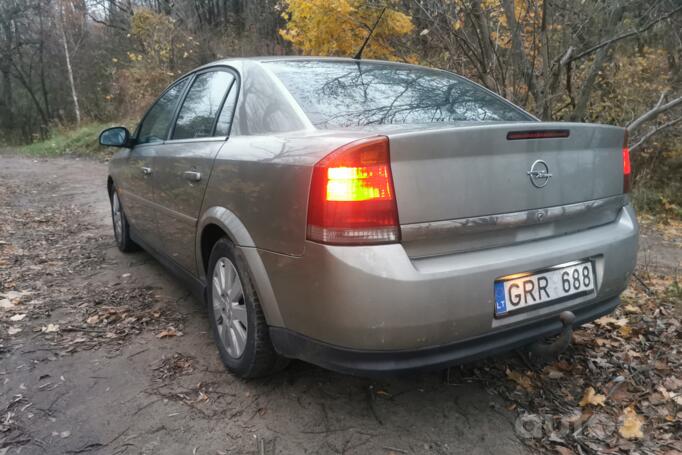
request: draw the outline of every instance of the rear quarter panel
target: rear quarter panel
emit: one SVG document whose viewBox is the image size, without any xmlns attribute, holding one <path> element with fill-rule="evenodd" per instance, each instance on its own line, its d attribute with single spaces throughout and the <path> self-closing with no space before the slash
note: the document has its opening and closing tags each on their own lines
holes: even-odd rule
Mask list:
<svg viewBox="0 0 682 455">
<path fill-rule="evenodd" d="M 233 213 L 245 227 L 254 243 L 258 248 L 288 255 L 302 255 L 305 243 L 308 195 L 313 166 L 318 160 L 339 146 L 359 138 L 360 134 L 331 135 L 327 133 L 300 132 L 287 135 L 269 136 L 238 136 L 230 138 L 222 148 L 215 161 L 205 196 L 202 213 L 216 207 L 222 207 Z"/>
</svg>

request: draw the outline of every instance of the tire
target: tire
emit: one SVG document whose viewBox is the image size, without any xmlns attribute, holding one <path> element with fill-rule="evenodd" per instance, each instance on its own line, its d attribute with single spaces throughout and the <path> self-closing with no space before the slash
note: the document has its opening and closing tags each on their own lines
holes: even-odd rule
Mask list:
<svg viewBox="0 0 682 455">
<path fill-rule="evenodd" d="M 126 215 L 120 202 L 116 188 L 114 187 L 112 191 L 110 202 L 111 204 L 111 208 L 112 222 L 114 231 L 114 235 L 117 246 L 120 251 L 126 253 L 138 250 L 139 248 L 130 237 L 130 230 Z"/>
<path fill-rule="evenodd" d="M 212 333 L 222 361 L 228 371 L 242 378 L 253 378 L 268 375 L 285 367 L 288 361 L 277 354 L 270 340 L 268 326 L 262 309 L 248 273 L 246 264 L 240 251 L 234 248 L 227 238 L 221 238 L 214 246 L 210 256 L 207 277 L 207 306 Z"/>
</svg>

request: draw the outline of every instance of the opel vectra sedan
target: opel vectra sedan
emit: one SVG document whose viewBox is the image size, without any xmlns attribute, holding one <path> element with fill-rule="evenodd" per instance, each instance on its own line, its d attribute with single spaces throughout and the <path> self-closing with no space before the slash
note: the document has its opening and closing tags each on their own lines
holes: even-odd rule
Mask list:
<svg viewBox="0 0 682 455">
<path fill-rule="evenodd" d="M 452 73 L 411 65 L 365 60 L 290 57 L 223 60 L 199 68 L 176 81 L 152 105 L 133 134 L 120 127 L 103 131 L 100 143 L 123 148 L 111 159 L 108 184 L 116 242 L 124 253 L 140 245 L 183 279 L 208 306 L 213 335 L 225 367 L 240 377 L 253 377 L 273 372 L 294 357 L 337 371 L 367 375 L 450 365 L 531 344 L 613 311 L 635 265 L 639 229 L 629 198 L 630 163 L 625 129 L 605 125 L 543 122 L 486 89 Z"/>
</svg>

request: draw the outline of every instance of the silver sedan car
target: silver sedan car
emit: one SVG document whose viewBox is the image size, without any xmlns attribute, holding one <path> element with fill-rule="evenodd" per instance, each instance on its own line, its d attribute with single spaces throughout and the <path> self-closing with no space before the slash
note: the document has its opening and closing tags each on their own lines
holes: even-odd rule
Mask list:
<svg viewBox="0 0 682 455">
<path fill-rule="evenodd" d="M 639 229 L 629 198 L 630 163 L 625 129 L 604 125 L 543 122 L 485 88 L 452 73 L 412 65 L 366 60 L 287 57 L 223 60 L 196 69 L 173 83 L 148 110 L 134 133 L 120 127 L 104 130 L 99 139 L 103 145 L 122 147 L 110 162 L 108 185 L 116 243 L 124 253 L 140 245 L 175 273 L 207 304 L 213 335 L 225 367 L 240 377 L 253 377 L 276 371 L 293 357 L 342 372 L 368 375 L 450 365 L 531 344 L 613 311 L 635 265 Z"/>
</svg>

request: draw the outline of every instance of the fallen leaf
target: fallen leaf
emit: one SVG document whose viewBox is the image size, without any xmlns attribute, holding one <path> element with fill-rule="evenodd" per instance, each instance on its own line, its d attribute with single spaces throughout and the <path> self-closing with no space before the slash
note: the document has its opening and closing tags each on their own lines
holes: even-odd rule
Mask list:
<svg viewBox="0 0 682 455">
<path fill-rule="evenodd" d="M 182 332 L 178 331 L 175 328 L 171 327 L 167 328 L 169 329 L 164 330 L 157 335 L 157 338 L 164 338 L 171 337 L 182 336 Z"/>
<path fill-rule="evenodd" d="M 634 305 L 630 304 L 626 305 L 624 307 L 625 312 L 629 314 L 637 314 L 641 313 L 641 309 L 638 307 Z"/>
<path fill-rule="evenodd" d="M 594 321 L 598 325 L 605 327 L 611 325 L 619 327 L 622 327 L 628 324 L 628 319 L 626 318 L 616 319 L 610 316 L 604 316 Z"/>
<path fill-rule="evenodd" d="M 515 371 L 507 369 L 506 372 L 507 377 L 528 391 L 532 391 L 533 387 L 530 377 L 525 374 Z"/>
<path fill-rule="evenodd" d="M 674 376 L 670 376 L 664 380 L 663 384 L 667 389 L 675 391 L 681 389 L 682 389 L 682 380 L 681 380 Z"/>
<path fill-rule="evenodd" d="M 622 424 L 619 430 L 619 434 L 626 439 L 639 439 L 643 438 L 642 425 L 642 419 L 636 412 L 631 405 L 624 410 L 622 417 Z"/>
<path fill-rule="evenodd" d="M 564 376 L 564 374 L 556 368 L 552 366 L 547 366 L 543 369 L 543 373 L 547 375 L 548 378 L 553 379 L 558 379 Z"/>
<path fill-rule="evenodd" d="M 59 325 L 50 323 L 47 326 L 43 326 L 41 329 L 42 332 L 47 333 L 52 333 L 59 332 Z"/>
<path fill-rule="evenodd" d="M 618 328 L 618 333 L 619 331 L 620 336 L 626 338 L 630 336 L 632 332 L 632 328 L 630 326 L 626 325 L 625 325 Z"/>
<path fill-rule="evenodd" d="M 580 402 L 579 401 L 579 406 L 584 407 L 588 405 L 588 404 L 596 406 L 603 406 L 605 402 L 606 398 L 604 395 L 596 393 L 593 387 L 588 387 L 585 391 L 583 396 Z"/>
<path fill-rule="evenodd" d="M 22 332 L 23 329 L 20 327 L 13 326 L 8 329 L 8 334 L 10 335 L 14 335 L 18 333 Z"/>
<path fill-rule="evenodd" d="M 627 401 L 631 399 L 631 395 L 628 389 L 626 384 L 621 384 L 618 386 L 616 386 L 614 391 L 610 394 L 609 399 L 618 402 L 623 402 Z"/>
<path fill-rule="evenodd" d="M 629 320 L 626 318 L 621 318 L 615 321 L 615 325 L 619 327 L 625 327 L 627 324 L 628 326 Z"/>
<path fill-rule="evenodd" d="M 15 314 L 8 319 L 13 322 L 18 322 L 23 320 L 26 316 L 26 314 Z"/>
<path fill-rule="evenodd" d="M 574 452 L 570 449 L 566 447 L 562 446 L 555 446 L 555 448 L 556 452 L 560 455 L 574 455 Z"/>
<path fill-rule="evenodd" d="M 627 353 L 628 356 L 632 358 L 640 358 L 642 355 L 639 353 L 633 350 L 628 350 Z"/>
<path fill-rule="evenodd" d="M 590 344 L 594 341 L 594 338 L 591 336 L 583 333 L 573 332 L 572 339 L 573 344 L 585 345 Z"/>
<path fill-rule="evenodd" d="M 654 364 L 654 368 L 659 371 L 667 371 L 670 369 L 666 361 L 662 360 L 656 360 Z"/>
<path fill-rule="evenodd" d="M 594 341 L 598 346 L 610 346 L 612 343 L 612 341 L 607 339 L 601 338 L 595 338 Z"/>
<path fill-rule="evenodd" d="M 0 308 L 5 309 L 15 308 L 14 307 L 23 303 L 22 298 L 31 294 L 30 292 L 26 291 L 9 291 L 3 294 L 0 294 Z"/>
<path fill-rule="evenodd" d="M 617 320 L 614 318 L 610 316 L 604 316 L 600 318 L 599 318 L 594 321 L 594 323 L 603 327 L 607 326 L 610 324 L 614 324 Z"/>
<path fill-rule="evenodd" d="M 92 325 L 96 324 L 99 320 L 99 316 L 95 315 L 91 316 L 92 317 L 87 318 L 86 323 L 90 325 Z"/>
</svg>

